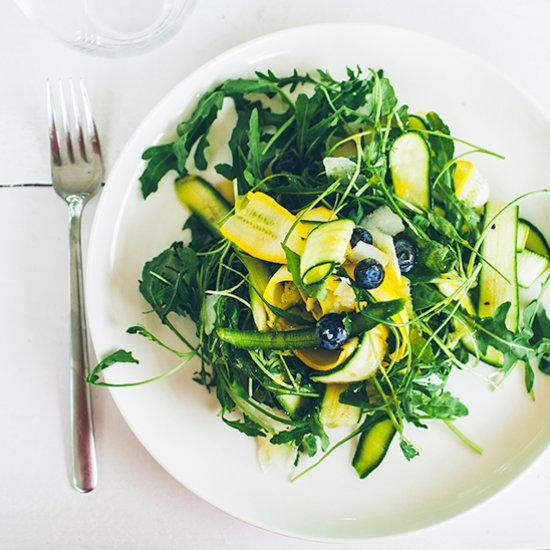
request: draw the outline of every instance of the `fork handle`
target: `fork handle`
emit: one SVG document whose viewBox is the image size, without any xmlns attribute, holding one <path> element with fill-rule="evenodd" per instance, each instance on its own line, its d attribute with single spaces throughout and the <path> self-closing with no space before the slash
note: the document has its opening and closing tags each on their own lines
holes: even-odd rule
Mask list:
<svg viewBox="0 0 550 550">
<path fill-rule="evenodd" d="M 81 216 L 84 204 L 83 198 L 74 197 L 68 201 L 69 209 L 69 244 L 70 276 L 70 380 L 71 424 L 72 472 L 73 484 L 75 489 L 81 492 L 89 492 L 95 488 L 97 481 L 97 471 L 92 409 L 90 395 L 90 388 L 86 381 L 89 363 L 83 282 L 83 270 L 81 244 Z"/>
</svg>

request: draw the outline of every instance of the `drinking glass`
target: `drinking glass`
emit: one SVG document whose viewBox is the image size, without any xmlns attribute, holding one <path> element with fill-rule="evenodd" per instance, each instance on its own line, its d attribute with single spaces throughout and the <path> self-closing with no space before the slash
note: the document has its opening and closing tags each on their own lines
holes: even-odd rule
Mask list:
<svg viewBox="0 0 550 550">
<path fill-rule="evenodd" d="M 171 38 L 182 26 L 193 5 L 196 0 L 15 0 L 23 12 L 38 22 L 65 43 L 86 53 L 112 57 L 138 54 L 147 51 Z"/>
</svg>

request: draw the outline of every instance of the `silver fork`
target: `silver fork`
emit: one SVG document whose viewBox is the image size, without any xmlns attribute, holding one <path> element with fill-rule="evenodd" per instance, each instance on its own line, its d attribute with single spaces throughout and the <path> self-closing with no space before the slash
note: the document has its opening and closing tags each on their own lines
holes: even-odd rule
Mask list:
<svg viewBox="0 0 550 550">
<path fill-rule="evenodd" d="M 89 364 L 82 270 L 81 235 L 81 217 L 85 204 L 100 188 L 103 178 L 103 166 L 98 133 L 93 119 L 88 96 L 81 80 L 76 87 L 71 79 L 65 86 L 60 79 L 57 88 L 47 83 L 47 94 L 51 156 L 51 169 L 53 186 L 58 195 L 67 203 L 69 211 L 70 306 L 70 383 L 72 470 L 73 485 L 79 492 L 89 492 L 95 488 L 97 481 L 96 456 L 90 390 L 86 380 Z"/>
</svg>

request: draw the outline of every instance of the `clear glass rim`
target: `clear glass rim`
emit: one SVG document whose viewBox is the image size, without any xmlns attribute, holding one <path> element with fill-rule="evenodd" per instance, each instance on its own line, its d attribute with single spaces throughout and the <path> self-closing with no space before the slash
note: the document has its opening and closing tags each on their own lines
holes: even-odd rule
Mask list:
<svg viewBox="0 0 550 550">
<path fill-rule="evenodd" d="M 99 40 L 90 40 L 90 37 L 83 39 L 78 33 L 72 38 L 67 38 L 57 29 L 35 13 L 25 0 L 15 0 L 16 4 L 23 13 L 38 26 L 62 43 L 69 46 L 78 51 L 87 54 L 110 58 L 135 56 L 150 51 L 156 47 L 167 42 L 179 32 L 188 16 L 194 8 L 197 0 L 187 0 L 164 17 L 159 22 L 153 29 L 148 29 L 140 33 L 136 33 L 126 38 L 102 37 L 98 36 Z"/>
</svg>

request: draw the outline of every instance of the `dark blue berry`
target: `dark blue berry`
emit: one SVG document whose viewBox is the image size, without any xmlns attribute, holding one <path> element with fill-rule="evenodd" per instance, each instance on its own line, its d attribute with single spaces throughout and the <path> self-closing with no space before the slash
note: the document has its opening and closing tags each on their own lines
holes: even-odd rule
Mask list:
<svg viewBox="0 0 550 550">
<path fill-rule="evenodd" d="M 394 245 L 397 258 L 400 270 L 403 273 L 408 273 L 414 267 L 416 260 L 416 255 L 417 253 L 416 248 L 408 239 L 399 238 L 394 241 Z"/>
<path fill-rule="evenodd" d="M 354 278 L 356 283 L 360 288 L 368 290 L 374 289 L 380 286 L 384 279 L 385 273 L 382 264 L 375 259 L 369 258 L 361 261 L 357 264 L 354 270 Z"/>
<path fill-rule="evenodd" d="M 354 227 L 350 241 L 351 247 L 355 247 L 358 242 L 364 242 L 368 244 L 373 244 L 373 240 L 372 236 L 369 231 L 361 227 Z"/>
<path fill-rule="evenodd" d="M 318 321 L 316 328 L 318 340 L 321 347 L 327 350 L 334 350 L 341 347 L 349 339 L 349 334 L 345 327 L 343 320 L 343 316 L 338 314 L 333 313 L 331 314 L 327 314 Z"/>
<path fill-rule="evenodd" d="M 297 155 L 291 152 L 287 152 L 273 162 L 272 167 L 272 171 L 274 174 L 283 173 L 291 173 L 296 174 L 300 173 L 301 169 L 301 165 L 300 160 Z"/>
</svg>

